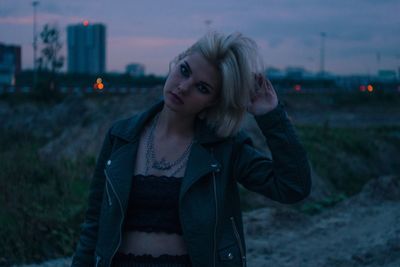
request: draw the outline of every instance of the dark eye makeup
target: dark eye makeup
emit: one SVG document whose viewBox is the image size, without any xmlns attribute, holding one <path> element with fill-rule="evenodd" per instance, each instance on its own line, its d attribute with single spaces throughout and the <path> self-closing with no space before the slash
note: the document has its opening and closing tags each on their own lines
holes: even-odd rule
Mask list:
<svg viewBox="0 0 400 267">
<path fill-rule="evenodd" d="M 180 73 L 185 77 L 189 77 L 192 73 L 191 69 L 189 65 L 185 60 L 184 62 L 180 64 Z M 204 82 L 199 82 L 198 86 L 196 87 L 201 93 L 206 94 L 210 94 L 211 92 L 210 87 L 211 89 L 211 86 Z"/>
</svg>

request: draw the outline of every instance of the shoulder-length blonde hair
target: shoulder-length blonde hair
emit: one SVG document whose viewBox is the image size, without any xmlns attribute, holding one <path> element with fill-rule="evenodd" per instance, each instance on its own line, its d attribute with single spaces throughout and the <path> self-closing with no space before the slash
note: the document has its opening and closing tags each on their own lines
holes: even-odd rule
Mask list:
<svg viewBox="0 0 400 267">
<path fill-rule="evenodd" d="M 222 84 L 217 104 L 209 108 L 203 112 L 204 118 L 209 126 L 213 128 L 219 136 L 224 137 L 230 136 L 237 132 L 240 127 L 250 100 L 250 95 L 255 85 L 255 74 L 261 72 L 262 65 L 262 61 L 258 53 L 258 49 L 256 44 L 253 40 L 238 33 L 227 35 L 215 32 L 209 32 L 185 51 L 176 57 L 172 63 L 176 63 L 192 53 L 198 52 L 203 56 L 220 71 Z"/>
</svg>

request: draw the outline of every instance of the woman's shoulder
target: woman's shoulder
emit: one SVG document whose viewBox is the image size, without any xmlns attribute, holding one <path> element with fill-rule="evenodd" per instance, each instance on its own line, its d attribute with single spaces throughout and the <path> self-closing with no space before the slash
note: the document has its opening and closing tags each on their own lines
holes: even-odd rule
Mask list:
<svg viewBox="0 0 400 267">
<path fill-rule="evenodd" d="M 248 145 L 253 146 L 253 140 L 252 140 L 250 135 L 245 131 L 244 130 L 240 130 L 235 134 L 230 137 L 230 139 L 233 145 L 235 146 L 239 146 Z"/>
<path fill-rule="evenodd" d="M 138 128 L 142 112 L 133 115 L 127 118 L 123 118 L 115 121 L 110 128 L 110 135 L 118 137 L 130 141 L 134 138 Z"/>
<path fill-rule="evenodd" d="M 136 113 L 129 117 L 118 120 L 113 123 L 110 131 L 112 135 L 117 136 L 128 141 L 132 141 L 133 140 L 140 135 L 140 131 L 145 125 L 147 121 L 159 111 L 162 107 L 162 101 L 156 103 L 148 109 Z"/>
</svg>

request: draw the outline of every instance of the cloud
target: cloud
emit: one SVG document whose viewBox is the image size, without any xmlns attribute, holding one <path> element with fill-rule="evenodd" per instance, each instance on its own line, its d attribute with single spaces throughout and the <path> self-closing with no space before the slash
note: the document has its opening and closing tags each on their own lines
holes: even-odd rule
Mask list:
<svg viewBox="0 0 400 267">
<path fill-rule="evenodd" d="M 126 65 L 132 62 L 137 62 L 144 63 L 147 69 L 159 74 L 165 74 L 168 70 L 168 65 L 172 59 L 187 48 L 196 41 L 196 39 L 186 38 L 167 38 L 155 36 L 140 36 L 130 37 L 121 36 L 117 37 L 111 37 L 108 42 L 108 46 L 109 56 L 107 58 L 108 69 L 124 69 Z"/>
<path fill-rule="evenodd" d="M 6 17 L 0 17 L 0 24 L 13 25 L 32 25 L 33 23 L 33 18 L 32 16 L 18 17 L 13 17 L 10 16 Z"/>
<path fill-rule="evenodd" d="M 326 32 L 326 43 L 327 63 L 334 60 L 337 67 L 341 61 L 344 70 L 351 66 L 355 68 L 363 64 L 348 64 L 354 61 L 368 63 L 375 50 L 388 55 L 400 54 L 400 17 L 397 13 L 400 9 L 400 1 L 396 0 L 338 0 L 334 1 L 306 0 L 301 1 L 285 0 L 221 0 L 215 1 L 149 0 L 107 0 L 63 1 L 41 0 L 38 9 L 38 18 L 39 26 L 48 22 L 57 22 L 63 30 L 66 25 L 80 22 L 85 19 L 103 23 L 107 26 L 107 56 L 109 69 L 123 69 L 129 59 L 138 60 L 147 65 L 150 72 L 163 72 L 166 63 L 206 32 L 205 20 L 212 20 L 210 28 L 227 33 L 239 31 L 256 40 L 263 51 L 266 61 L 280 66 L 291 65 L 302 65 L 315 69 L 317 64 L 320 45 L 320 32 Z M 2 5 L 0 11 L 0 42 L 9 42 L 27 44 L 31 42 L 32 33 L 32 8 L 30 0 L 0 0 Z M 398 63 L 394 62 L 392 67 L 397 69 Z M 24 54 L 32 52 L 28 50 Z"/>
<path fill-rule="evenodd" d="M 171 46 L 188 46 L 193 43 L 194 43 L 195 39 L 181 38 L 167 38 L 155 36 L 151 37 L 141 36 L 130 37 L 122 36 L 120 37 L 114 37 L 110 38 L 109 42 L 111 43 L 113 47 L 128 47 L 126 46 L 137 48 L 155 48 Z"/>
<path fill-rule="evenodd" d="M 82 21 L 82 19 L 78 17 L 74 16 L 63 16 L 55 14 L 47 13 L 40 13 L 42 14 L 38 15 L 37 20 L 38 21 L 42 23 L 44 22 L 49 23 L 56 23 L 62 21 L 62 24 L 78 23 Z M 30 16 L 6 16 L 0 17 L 0 25 L 32 25 L 33 23 L 33 17 L 32 15 Z"/>
</svg>

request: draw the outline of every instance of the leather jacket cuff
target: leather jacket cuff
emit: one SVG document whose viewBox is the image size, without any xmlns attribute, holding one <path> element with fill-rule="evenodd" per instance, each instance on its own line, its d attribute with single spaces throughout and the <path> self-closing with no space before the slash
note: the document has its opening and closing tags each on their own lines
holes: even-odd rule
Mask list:
<svg viewBox="0 0 400 267">
<path fill-rule="evenodd" d="M 287 114 L 284 107 L 283 102 L 282 104 L 279 100 L 277 107 L 274 108 L 274 109 L 267 113 L 262 115 L 255 116 L 255 119 L 259 126 L 263 132 L 276 127 L 283 123 L 286 120 L 288 120 Z"/>
</svg>

